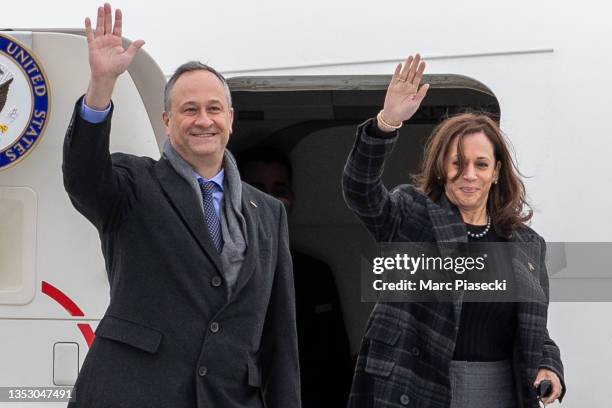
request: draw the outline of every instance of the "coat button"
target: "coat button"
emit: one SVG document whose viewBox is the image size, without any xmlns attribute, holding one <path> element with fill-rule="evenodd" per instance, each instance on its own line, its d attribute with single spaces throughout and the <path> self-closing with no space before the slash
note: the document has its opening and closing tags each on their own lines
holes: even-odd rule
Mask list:
<svg viewBox="0 0 612 408">
<path fill-rule="evenodd" d="M 198 375 L 202 377 L 207 375 L 207 368 L 203 366 L 200 366 L 198 370 Z"/>
<path fill-rule="evenodd" d="M 210 331 L 213 333 L 217 333 L 219 331 L 220 327 L 219 323 L 217 322 L 212 322 L 210 325 Z"/>
<path fill-rule="evenodd" d="M 416 357 L 417 356 L 419 356 L 420 352 L 420 351 L 417 347 L 413 347 L 412 350 L 412 355 Z"/>
<path fill-rule="evenodd" d="M 410 403 L 410 399 L 408 395 L 404 394 L 402 394 L 400 398 L 400 401 L 402 405 L 408 405 Z"/>
<path fill-rule="evenodd" d="M 222 282 L 222 280 L 219 276 L 215 276 L 214 278 L 213 276 L 211 283 L 213 287 L 217 287 L 221 286 Z"/>
</svg>

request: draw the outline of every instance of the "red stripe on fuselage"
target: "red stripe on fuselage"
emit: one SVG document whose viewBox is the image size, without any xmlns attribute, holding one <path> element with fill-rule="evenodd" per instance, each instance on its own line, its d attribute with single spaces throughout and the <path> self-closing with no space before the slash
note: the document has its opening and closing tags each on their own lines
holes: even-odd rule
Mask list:
<svg viewBox="0 0 612 408">
<path fill-rule="evenodd" d="M 71 316 L 84 316 L 84 314 L 78 306 L 66 295 L 63 292 L 47 282 L 42 281 L 42 292 L 50 297 L 60 304 L 64 309 L 66 309 Z"/>
<path fill-rule="evenodd" d="M 84 314 L 80 308 L 65 294 L 60 290 L 47 282 L 42 281 L 42 292 L 50 297 L 62 306 L 71 316 L 80 317 L 84 316 Z M 95 337 L 95 335 L 89 323 L 78 323 L 77 325 L 89 347 L 90 348 Z"/>
<path fill-rule="evenodd" d="M 79 329 L 83 335 L 88 345 L 88 347 L 92 347 L 91 346 L 95 337 L 94 331 L 92 330 L 91 326 L 87 323 L 78 323 L 77 325 Z"/>
</svg>

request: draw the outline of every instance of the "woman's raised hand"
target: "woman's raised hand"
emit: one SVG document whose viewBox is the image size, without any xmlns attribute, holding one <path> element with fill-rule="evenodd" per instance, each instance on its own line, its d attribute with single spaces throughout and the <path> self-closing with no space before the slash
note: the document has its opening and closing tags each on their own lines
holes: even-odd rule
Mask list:
<svg viewBox="0 0 612 408">
<path fill-rule="evenodd" d="M 429 84 L 424 84 L 419 87 L 425 68 L 425 64 L 418 53 L 414 56 L 409 56 L 403 65 L 398 63 L 386 93 L 383 111 L 381 115 L 384 122 L 392 126 L 399 126 L 403 122 L 411 118 L 418 109 L 429 88 Z"/>
</svg>

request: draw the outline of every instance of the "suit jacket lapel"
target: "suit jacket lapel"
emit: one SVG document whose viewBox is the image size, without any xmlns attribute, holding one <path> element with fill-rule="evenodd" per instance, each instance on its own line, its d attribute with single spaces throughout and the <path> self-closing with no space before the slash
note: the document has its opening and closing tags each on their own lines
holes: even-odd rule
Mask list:
<svg viewBox="0 0 612 408">
<path fill-rule="evenodd" d="M 233 299 L 246 284 L 253 274 L 259 253 L 259 241 L 258 230 L 259 224 L 258 203 L 252 198 L 247 189 L 243 186 L 242 191 L 242 211 L 246 223 L 247 247 L 244 259 L 238 275 L 235 287 L 231 294 Z"/>
<path fill-rule="evenodd" d="M 222 272 L 222 266 L 220 256 L 215 247 L 205 224 L 203 215 L 193 189 L 174 169 L 167 159 L 162 157 L 155 167 L 155 172 L 161 186 L 168 200 L 192 234 L 199 245 L 219 271 Z"/>
</svg>

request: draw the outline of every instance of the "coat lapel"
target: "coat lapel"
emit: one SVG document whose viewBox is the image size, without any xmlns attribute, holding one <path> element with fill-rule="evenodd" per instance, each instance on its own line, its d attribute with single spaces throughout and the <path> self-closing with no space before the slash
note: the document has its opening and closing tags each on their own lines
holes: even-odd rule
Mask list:
<svg viewBox="0 0 612 408">
<path fill-rule="evenodd" d="M 453 257 L 460 256 L 457 251 L 467 250 L 467 234 L 465 226 L 461 219 L 455 206 L 449 202 L 444 193 L 436 204 L 428 199 L 428 210 L 432 226 L 433 233 L 439 252 L 442 257 Z M 455 321 L 459 323 L 460 319 L 464 292 L 462 291 L 453 291 L 453 305 Z"/>
<path fill-rule="evenodd" d="M 510 239 L 510 254 L 514 273 L 515 287 L 517 299 L 517 347 L 519 351 L 519 360 L 524 366 L 528 380 L 532 381 L 539 364 L 541 346 L 546 327 L 547 307 L 547 301 L 539 279 L 540 273 L 547 273 L 544 265 L 539 264 L 541 253 L 540 242 L 534 234 L 524 230 L 514 231 Z"/>
<path fill-rule="evenodd" d="M 232 293 L 232 298 L 234 298 L 246 284 L 253 274 L 259 253 L 259 242 L 260 238 L 258 234 L 259 223 L 258 204 L 256 200 L 252 198 L 247 189 L 245 189 L 243 183 L 242 192 L 242 212 L 245 219 L 247 232 L 247 247 L 244 259 L 238 275 L 235 288 Z"/>
<path fill-rule="evenodd" d="M 202 211 L 192 188 L 174 169 L 167 158 L 162 157 L 155 167 L 155 172 L 161 186 L 168 200 L 192 234 L 192 235 L 199 245 L 219 271 L 222 272 L 221 260 L 219 254 L 214 246 L 204 221 Z"/>
<path fill-rule="evenodd" d="M 540 244 L 535 235 L 528 232 L 518 231 L 514 231 L 509 241 L 511 259 L 516 287 L 517 301 L 522 302 L 539 302 L 546 301 L 539 279 L 539 274 L 543 265 L 539 265 L 541 249 Z"/>
<path fill-rule="evenodd" d="M 431 220 L 434 237 L 437 242 L 461 242 L 468 243 L 465 225 L 462 221 L 457 209 L 453 204 L 449 202 L 445 195 L 442 195 L 436 204 L 430 200 L 427 201 L 429 215 Z M 448 246 L 445 248 L 440 248 L 443 252 L 448 251 Z"/>
</svg>

